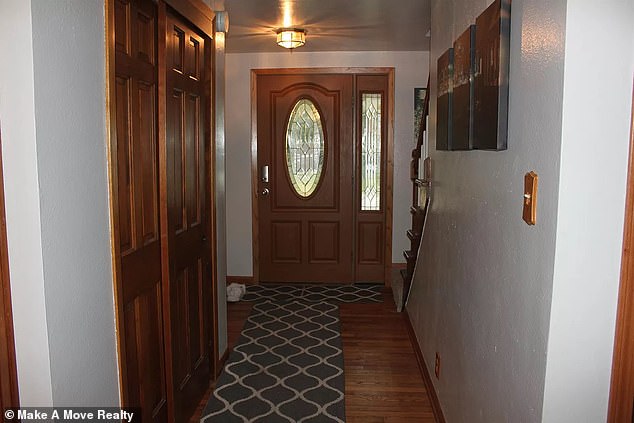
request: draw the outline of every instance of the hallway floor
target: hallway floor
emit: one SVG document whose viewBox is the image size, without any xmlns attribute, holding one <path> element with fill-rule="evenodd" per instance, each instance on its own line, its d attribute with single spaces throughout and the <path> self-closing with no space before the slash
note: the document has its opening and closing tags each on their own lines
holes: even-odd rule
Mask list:
<svg viewBox="0 0 634 423">
<path fill-rule="evenodd" d="M 341 333 L 343 344 L 345 367 L 345 393 L 346 419 L 348 423 L 358 423 L 435 422 L 430 401 L 416 359 L 415 353 L 408 332 L 405 314 L 396 312 L 392 295 L 390 291 L 383 293 L 383 303 L 353 303 L 340 305 Z M 235 345 L 253 304 L 249 302 L 228 303 L 228 340 L 230 348 Z M 201 412 L 212 390 L 207 393 L 191 422 L 199 422 Z"/>
</svg>

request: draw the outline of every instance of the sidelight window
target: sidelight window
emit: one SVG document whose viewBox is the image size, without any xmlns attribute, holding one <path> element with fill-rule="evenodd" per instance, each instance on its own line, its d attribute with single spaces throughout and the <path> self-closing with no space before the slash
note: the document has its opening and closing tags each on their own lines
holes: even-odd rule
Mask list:
<svg viewBox="0 0 634 423">
<path fill-rule="evenodd" d="M 381 158 L 382 120 L 381 116 L 382 104 L 382 94 L 376 93 L 363 93 L 361 104 L 361 211 L 376 211 L 380 210 L 381 200 Z"/>
</svg>

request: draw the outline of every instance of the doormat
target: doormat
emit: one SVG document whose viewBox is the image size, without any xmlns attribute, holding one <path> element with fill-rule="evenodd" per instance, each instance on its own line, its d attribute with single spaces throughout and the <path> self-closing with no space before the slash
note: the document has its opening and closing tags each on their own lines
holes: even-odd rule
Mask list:
<svg viewBox="0 0 634 423">
<path fill-rule="evenodd" d="M 261 284 L 257 285 L 248 285 L 246 292 L 241 301 L 252 301 L 256 302 L 265 301 L 274 301 L 278 302 L 295 301 L 317 302 L 328 301 L 326 302 L 345 303 L 367 302 L 378 303 L 383 302 L 383 295 L 384 285 L 380 284 L 359 284 L 347 285 L 341 284 L 337 285 L 297 284 Z"/>
<path fill-rule="evenodd" d="M 291 301 L 286 303 L 264 301 L 255 303 L 236 346 L 231 353 L 214 391 L 202 414 L 201 423 L 224 422 L 345 422 L 343 355 L 340 333 L 339 308 L 336 304 Z"/>
</svg>

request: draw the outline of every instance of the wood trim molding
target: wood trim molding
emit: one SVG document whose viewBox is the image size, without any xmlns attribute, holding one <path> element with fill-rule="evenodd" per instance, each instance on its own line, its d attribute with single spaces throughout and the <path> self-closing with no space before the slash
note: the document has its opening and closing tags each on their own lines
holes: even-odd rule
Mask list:
<svg viewBox="0 0 634 423">
<path fill-rule="evenodd" d="M 633 90 L 632 101 L 628 172 L 626 194 L 625 218 L 621 270 L 621 278 L 619 290 L 614 352 L 613 356 L 611 384 L 609 401 L 608 418 L 608 423 L 631 422 L 634 415 L 632 400 L 634 396 L 634 338 L 632 334 L 634 330 L 634 92 Z"/>
<path fill-rule="evenodd" d="M 270 68 L 254 69 L 251 71 L 257 75 L 283 75 L 300 73 L 303 74 L 385 74 L 394 73 L 394 67 L 311 67 L 309 68 Z"/>
<path fill-rule="evenodd" d="M 168 210 L 168 199 L 166 194 L 168 190 L 167 159 L 167 138 L 165 125 L 167 112 L 166 71 L 166 62 L 165 53 L 167 48 L 165 35 L 167 30 L 167 9 L 165 1 L 158 1 L 158 8 L 157 35 L 158 39 L 157 50 L 157 114 L 158 171 L 159 183 L 159 210 Z M 169 232 L 169 225 L 167 213 L 159 213 L 161 260 L 161 273 L 162 279 L 161 284 L 163 327 L 163 341 L 166 346 L 165 351 L 165 363 L 166 393 L 168 404 L 173 406 L 175 397 L 174 386 L 174 364 L 173 351 L 172 346 L 170 293 Z M 168 421 L 174 421 L 175 417 L 174 407 L 168 406 Z"/>
<path fill-rule="evenodd" d="M 119 396 L 120 404 L 125 405 L 127 401 L 126 383 L 124 379 L 126 374 L 125 349 L 125 337 L 122 336 L 124 327 L 123 293 L 119 288 L 121 284 L 121 263 L 119 251 L 120 242 L 119 237 L 119 224 L 116 211 L 119 207 L 118 202 L 117 162 L 116 157 L 117 146 L 116 131 L 116 113 L 115 106 L 116 102 L 115 85 L 115 33 L 114 29 L 115 17 L 114 6 L 115 0 L 105 0 L 105 63 L 106 101 L 107 161 L 108 183 L 110 203 L 109 215 L 111 230 L 110 245 L 112 257 L 113 287 L 114 294 L 116 330 L 119 389 Z"/>
<path fill-rule="evenodd" d="M 253 283 L 259 283 L 259 221 L 258 198 L 257 137 L 257 75 L 284 75 L 300 73 L 309 74 L 388 74 L 388 101 L 389 105 L 387 118 L 388 126 L 387 134 L 386 171 L 386 198 L 384 276 L 384 284 L 389 287 L 392 257 L 393 203 L 394 148 L 394 119 L 395 95 L 394 91 L 395 67 L 319 67 L 315 68 L 277 68 L 251 69 L 251 188 L 252 194 L 251 198 L 252 210 L 252 247 Z"/>
<path fill-rule="evenodd" d="M 227 275 L 226 280 L 227 285 L 231 284 L 232 283 L 236 283 L 250 285 L 256 284 L 253 276 L 233 276 Z"/>
<path fill-rule="evenodd" d="M 213 26 L 213 22 L 215 15 L 213 11 L 201 0 L 164 0 L 165 3 L 193 24 L 206 35 L 212 39 L 214 38 Z"/>
<path fill-rule="evenodd" d="M 0 330 L 1 344 L 4 348 L 0 352 L 0 393 L 0 404 L 4 407 L 19 407 L 19 399 L 16 358 L 14 336 L 9 267 L 6 215 L 5 214 L 4 182 L 2 162 L 1 145 L 0 139 L 0 287 L 2 291 L 0 294 L 0 311 L 1 315 Z"/>
<path fill-rule="evenodd" d="M 432 381 L 430 372 L 421 350 L 407 309 L 403 312 L 411 342 L 414 349 L 418 365 L 423 378 L 426 390 L 429 396 L 433 412 L 436 422 L 440 423 L 444 423 L 446 422 L 438 396 Z"/>
<path fill-rule="evenodd" d="M 252 195 L 251 199 L 252 209 L 252 265 L 253 279 L 254 283 L 259 283 L 259 214 L 258 191 L 257 146 L 257 75 L 262 73 L 257 70 L 252 70 L 251 73 L 251 154 L 251 191 Z"/>
<path fill-rule="evenodd" d="M 208 220 L 210 241 L 211 279 L 211 296 L 212 318 L 211 323 L 213 332 L 211 338 L 213 344 L 210 353 L 210 361 L 212 366 L 216 366 L 219 355 L 218 345 L 219 341 L 218 292 L 218 247 L 216 193 L 217 172 L 216 151 L 217 144 L 216 133 L 216 83 L 216 51 L 214 38 L 210 36 L 205 42 L 205 67 L 208 71 L 205 79 L 206 89 L 208 93 L 206 112 L 209 123 L 208 132 L 205 137 L 207 140 L 210 151 L 206 165 L 209 183 L 209 189 L 206 193 L 208 197 Z M 212 367 L 211 374 L 215 375 L 217 368 Z"/>
<path fill-rule="evenodd" d="M 391 278 L 391 264 L 393 259 L 392 255 L 393 218 L 393 186 L 394 164 L 394 112 L 395 102 L 394 85 L 395 81 L 394 76 L 394 68 L 388 68 L 388 114 L 387 118 L 388 126 L 387 130 L 386 173 L 386 193 L 385 238 L 385 247 L 384 260 L 385 264 L 384 283 L 387 286 L 391 286 L 390 282 Z"/>
<path fill-rule="evenodd" d="M 219 377 L 222 370 L 232 350 L 232 348 L 227 347 L 222 355 L 218 359 L 216 363 L 216 369 L 214 374 L 216 379 Z"/>
</svg>

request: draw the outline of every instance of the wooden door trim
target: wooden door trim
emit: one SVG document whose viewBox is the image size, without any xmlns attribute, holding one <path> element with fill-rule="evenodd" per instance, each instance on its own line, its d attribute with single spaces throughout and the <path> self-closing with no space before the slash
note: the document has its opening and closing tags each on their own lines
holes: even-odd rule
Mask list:
<svg viewBox="0 0 634 423">
<path fill-rule="evenodd" d="M 187 19 L 212 40 L 214 38 L 213 27 L 213 23 L 215 15 L 213 11 L 201 0 L 162 0 L 182 16 Z"/>
<path fill-rule="evenodd" d="M 0 138 L 0 262 L 0 286 L 2 289 L 2 308 L 3 326 L 7 350 L 2 352 L 0 358 L 6 354 L 7 362 L 0 362 L 2 374 L 8 374 L 8 388 L 9 392 L 0 392 L 3 395 L 8 394 L 9 398 L 9 404 L 1 404 L 5 407 L 19 407 L 19 400 L 18 385 L 13 323 L 9 269 L 8 248 L 6 225 L 3 169 L 1 136 Z"/>
<path fill-rule="evenodd" d="M 251 193 L 252 215 L 252 253 L 253 279 L 254 283 L 259 283 L 260 279 L 259 262 L 259 219 L 258 200 L 257 121 L 257 79 L 259 75 L 319 74 L 388 74 L 388 113 L 387 120 L 388 124 L 386 156 L 386 206 L 384 276 L 384 283 L 388 286 L 392 259 L 393 206 L 394 136 L 394 67 L 328 67 L 326 68 L 283 68 L 251 69 Z"/>
<path fill-rule="evenodd" d="M 122 283 L 119 230 L 119 222 L 115 211 L 119 209 L 118 198 L 118 182 L 117 177 L 118 173 L 116 155 L 117 148 L 116 131 L 115 54 L 115 12 L 114 8 L 115 0 L 105 0 L 105 63 L 106 107 L 107 167 L 109 197 L 110 243 L 112 261 L 113 285 L 115 309 L 117 357 L 119 369 L 118 375 L 119 379 L 119 396 L 120 404 L 124 405 L 127 397 L 127 387 L 125 383 L 126 365 L 124 358 L 125 354 L 125 338 L 123 334 L 124 327 L 123 292 L 120 288 Z"/>
<path fill-rule="evenodd" d="M 634 386 L 625 373 L 628 368 L 632 374 L 631 367 L 634 363 L 630 355 L 634 349 L 634 338 L 632 334 L 634 327 L 634 91 L 633 89 L 631 118 L 629 156 L 625 212 L 624 235 L 622 252 L 621 277 L 618 298 L 618 303 L 611 383 L 608 414 L 607 422 L 616 423 L 632 417 L 619 414 L 632 406 L 631 400 L 634 395 Z"/>
<path fill-rule="evenodd" d="M 393 182 L 394 160 L 394 106 L 395 108 L 394 95 L 395 84 L 394 75 L 394 68 L 390 68 L 388 72 L 388 112 L 387 121 L 388 125 L 387 136 L 386 178 L 386 202 L 385 237 L 384 274 L 384 284 L 390 287 L 392 256 L 393 214 Z"/>
<path fill-rule="evenodd" d="M 217 263 L 218 259 L 217 232 L 216 195 L 216 110 L 215 105 L 216 58 L 215 35 L 213 33 L 216 25 L 215 16 L 212 19 L 212 36 L 210 36 L 205 48 L 208 49 L 205 54 L 207 63 L 205 65 L 210 72 L 207 72 L 205 81 L 208 94 L 206 111 L 210 126 L 206 129 L 210 132 L 206 137 L 210 140 L 209 145 L 210 152 L 209 159 L 206 168 L 209 174 L 208 178 L 209 182 L 209 191 L 205 194 L 209 196 L 208 205 L 210 209 L 208 224 L 209 226 L 211 263 L 212 285 L 212 297 L 211 302 L 213 309 L 213 313 L 211 323 L 213 330 L 211 337 L 213 344 L 210 360 L 211 370 L 211 374 L 214 379 L 222 367 L 218 364 L 221 359 L 218 344 L 219 340 L 218 336 L 219 328 L 218 306 L 219 302 L 218 293 Z"/>
<path fill-rule="evenodd" d="M 166 393 L 168 400 L 168 421 L 173 422 L 175 418 L 174 399 L 174 363 L 172 347 L 170 293 L 169 233 L 168 228 L 167 148 L 166 127 L 167 92 L 166 87 L 166 32 L 167 26 L 166 19 L 167 13 L 165 1 L 159 1 L 157 14 L 157 127 L 159 196 L 159 219 L 161 254 L 161 293 L 164 342 Z"/>
</svg>

